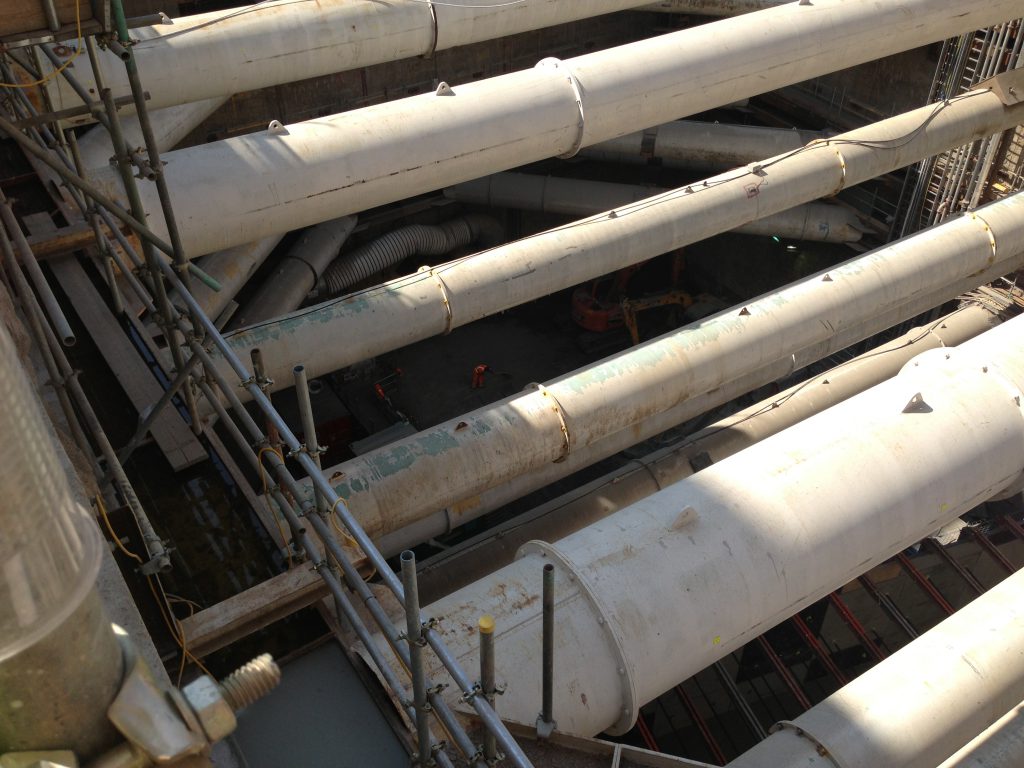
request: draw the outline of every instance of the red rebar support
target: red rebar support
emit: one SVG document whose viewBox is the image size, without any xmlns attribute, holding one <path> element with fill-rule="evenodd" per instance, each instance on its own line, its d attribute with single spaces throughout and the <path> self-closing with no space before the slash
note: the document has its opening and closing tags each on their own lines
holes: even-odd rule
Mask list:
<svg viewBox="0 0 1024 768">
<path fill-rule="evenodd" d="M 795 615 L 791 620 L 804 641 L 819 660 L 840 685 L 845 685 L 849 680 L 835 663 L 830 654 L 821 643 L 801 616 Z"/>
<path fill-rule="evenodd" d="M 906 572 L 947 615 L 951 615 L 955 612 L 953 608 L 938 590 L 910 560 L 902 551 L 895 557 Z"/>
<path fill-rule="evenodd" d="M 862 645 L 876 661 L 881 661 L 887 656 L 882 648 L 871 638 L 866 629 L 849 608 L 838 593 L 834 592 L 829 595 L 829 599 L 844 621 L 858 639 Z"/>
<path fill-rule="evenodd" d="M 675 685 L 674 690 L 686 709 L 691 720 L 699 729 L 708 748 L 718 765 L 724 766 L 727 761 L 723 752 L 710 730 L 709 726 L 698 710 L 695 704 L 682 687 L 682 685 Z"/>
<path fill-rule="evenodd" d="M 789 669 L 785 666 L 764 635 L 760 635 L 757 639 L 760 646 L 778 675 L 803 709 L 805 711 L 811 708 L 812 704 L 795 679 Z"/>
</svg>

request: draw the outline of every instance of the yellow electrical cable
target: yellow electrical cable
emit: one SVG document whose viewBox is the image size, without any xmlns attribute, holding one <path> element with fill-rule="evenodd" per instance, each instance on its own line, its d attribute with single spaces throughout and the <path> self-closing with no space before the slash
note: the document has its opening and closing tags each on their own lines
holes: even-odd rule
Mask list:
<svg viewBox="0 0 1024 768">
<path fill-rule="evenodd" d="M 75 8 L 77 40 L 75 51 L 72 56 L 59 67 L 41 79 L 28 83 L 10 83 L 0 82 L 0 87 L 16 88 L 21 89 L 43 85 L 53 79 L 67 68 L 80 54 L 83 48 L 83 41 L 80 10 L 81 0 L 76 0 Z"/>
<path fill-rule="evenodd" d="M 267 480 L 266 471 L 262 461 L 264 453 L 269 452 L 274 453 L 283 462 L 284 460 L 280 450 L 271 446 L 264 446 L 259 451 L 257 455 L 260 478 L 262 486 L 264 502 L 278 529 L 284 547 L 287 555 L 287 562 L 289 569 L 293 566 L 293 560 L 283 521 L 279 518 L 270 501 L 269 486 Z"/>
<path fill-rule="evenodd" d="M 361 553 L 363 558 L 369 562 L 369 559 L 364 551 L 350 533 L 341 526 L 336 517 L 337 507 L 343 501 L 342 497 L 338 496 L 331 509 L 329 517 L 332 526 L 351 546 Z M 369 574 L 364 577 L 364 581 L 368 581 L 376 575 L 377 571 L 374 565 Z"/>
<path fill-rule="evenodd" d="M 165 625 L 181 651 L 181 662 L 179 667 L 178 684 L 180 686 L 186 659 L 190 661 L 201 670 L 212 677 L 209 671 L 198 658 L 188 651 L 186 639 L 184 633 L 181 629 L 179 621 L 170 607 L 168 597 L 157 577 L 150 575 L 146 575 L 146 580 Z M 145 561 L 140 556 L 126 548 L 114 531 L 108 515 L 106 507 L 101 497 L 98 493 L 95 497 L 96 507 L 112 540 L 122 553 L 141 564 Z M 175 596 L 176 600 L 189 604 L 190 612 L 190 618 L 194 613 L 197 604 L 192 601 Z M 163 599 L 158 595 L 154 581 L 159 586 Z"/>
</svg>

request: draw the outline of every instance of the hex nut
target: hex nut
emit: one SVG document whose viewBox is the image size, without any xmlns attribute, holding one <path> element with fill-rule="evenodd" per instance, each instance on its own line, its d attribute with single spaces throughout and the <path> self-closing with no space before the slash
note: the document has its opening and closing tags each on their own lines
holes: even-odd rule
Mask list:
<svg viewBox="0 0 1024 768">
<path fill-rule="evenodd" d="M 226 700 L 218 683 L 208 676 L 204 675 L 185 686 L 182 690 L 185 699 L 197 717 L 203 728 L 207 739 L 212 743 L 219 741 L 235 730 L 237 722 L 234 712 Z"/>
</svg>

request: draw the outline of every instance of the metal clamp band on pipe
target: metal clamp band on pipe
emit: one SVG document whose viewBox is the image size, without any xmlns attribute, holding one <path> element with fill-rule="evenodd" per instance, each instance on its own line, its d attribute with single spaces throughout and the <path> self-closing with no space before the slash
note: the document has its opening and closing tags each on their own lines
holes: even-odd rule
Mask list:
<svg viewBox="0 0 1024 768">
<path fill-rule="evenodd" d="M 822 757 L 826 759 L 836 768 L 846 768 L 835 760 L 830 750 L 818 739 L 791 721 L 787 720 L 783 720 L 775 723 L 769 730 L 769 734 L 773 734 L 785 730 L 792 731 L 798 738 L 809 740 L 815 747 L 815 751 Z"/>
<path fill-rule="evenodd" d="M 623 639 L 619 637 L 614 627 L 615 623 L 604 618 L 610 614 L 590 586 L 585 577 L 576 567 L 574 563 L 553 544 L 537 540 L 529 542 L 522 546 L 517 554 L 517 559 L 534 554 L 552 561 L 565 572 L 568 582 L 574 585 L 590 606 L 598 626 L 602 628 L 605 640 L 617 664 L 617 668 L 622 706 L 620 710 L 619 719 L 606 731 L 613 735 L 623 734 L 633 727 L 642 704 L 639 700 L 636 683 L 630 666 L 627 662 L 627 656 Z"/>
<path fill-rule="evenodd" d="M 578 135 L 569 151 L 557 156 L 561 159 L 568 159 L 573 157 L 578 153 L 584 142 L 585 134 L 585 115 L 581 90 L 579 82 L 573 70 L 562 61 L 554 57 L 549 57 L 541 60 L 534 67 L 538 69 L 553 69 L 563 71 L 572 90 L 579 114 L 578 127 Z"/>
<path fill-rule="evenodd" d="M 563 453 L 559 458 L 554 460 L 555 464 L 563 461 L 570 455 L 572 442 L 570 432 L 564 415 L 564 411 L 554 394 L 543 385 L 535 382 L 528 385 L 525 389 L 534 389 L 544 397 L 550 399 L 552 403 L 551 408 L 558 418 L 560 429 L 563 439 Z"/>
<path fill-rule="evenodd" d="M 429 49 L 421 57 L 428 60 L 436 53 L 439 36 L 438 20 L 435 6 L 433 0 L 426 0 L 431 20 L 431 41 Z"/>
<path fill-rule="evenodd" d="M 992 261 L 996 261 L 997 251 L 997 243 L 992 229 L 988 222 L 974 211 L 970 211 L 968 215 L 972 220 L 980 222 L 989 239 L 992 255 Z"/>
<path fill-rule="evenodd" d="M 453 313 L 448 290 L 446 285 L 438 270 L 434 268 L 425 266 L 420 268 L 419 272 L 426 272 L 435 279 L 441 294 L 442 303 L 445 310 L 445 326 L 442 335 L 449 335 L 453 329 Z"/>
</svg>

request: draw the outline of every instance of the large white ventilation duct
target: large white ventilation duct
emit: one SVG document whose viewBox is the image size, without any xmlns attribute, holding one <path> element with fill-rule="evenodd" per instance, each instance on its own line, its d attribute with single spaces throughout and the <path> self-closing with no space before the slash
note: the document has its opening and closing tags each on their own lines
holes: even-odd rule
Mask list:
<svg viewBox="0 0 1024 768">
<path fill-rule="evenodd" d="M 342 478 L 335 487 L 372 536 L 407 525 L 507 481 L 561 461 L 614 434 L 634 432 L 634 443 L 645 419 L 689 405 L 698 395 L 708 395 L 701 405 L 718 405 L 731 399 L 730 384 L 743 379 L 747 391 L 791 373 L 805 365 L 952 298 L 966 290 L 1020 267 L 1024 260 L 1024 192 L 995 203 L 754 300 L 692 324 L 616 356 L 443 423 L 329 469 L 325 474 Z"/>
<path fill-rule="evenodd" d="M 667 167 L 698 168 L 730 168 L 799 148 L 814 140 L 825 138 L 822 132 L 767 127 L 686 121 L 674 121 L 669 123 L 626 135 L 585 148 L 579 154 L 592 159 L 624 163 L 647 163 L 650 158 Z"/>
<path fill-rule="evenodd" d="M 253 347 L 261 347 L 269 376 L 282 388 L 291 380 L 291 367 L 302 363 L 313 378 L 529 301 L 815 199 L 954 147 L 995 133 L 1024 121 L 1024 103 L 1006 107 L 992 91 L 977 91 L 941 106 L 929 106 L 853 131 L 793 155 L 762 160 L 756 173 L 750 167 L 709 179 L 637 205 L 549 231 L 365 291 L 306 309 L 302 313 L 233 333 L 227 338 L 238 355 L 245 358 Z"/>
<path fill-rule="evenodd" d="M 563 61 L 545 59 L 535 68 L 341 114 L 165 154 L 167 181 L 186 253 L 193 256 L 334 218 L 540 159 L 574 154 L 579 148 L 812 77 L 1019 16 L 1019 0 L 904 0 L 882 4 L 850 0 L 818 0 L 810 5 L 794 3 Z M 144 182 L 140 190 L 154 230 L 164 235 L 155 186 Z M 120 184 L 114 171 L 96 175 L 99 185 L 115 196 Z"/>
<path fill-rule="evenodd" d="M 428 55 L 432 52 L 601 15 L 643 4 L 642 0 L 520 0 L 514 3 L 434 3 L 423 0 L 321 0 L 302 2 L 278 0 L 233 9 L 189 16 L 131 30 L 138 67 L 150 98 L 147 104 L 152 109 L 238 93 L 410 57 Z M 131 95 L 123 63 L 113 55 L 101 56 L 104 81 L 116 97 Z M 56 104 L 70 106 L 82 103 L 61 76 L 51 76 L 47 85 Z M 74 71 L 88 89 L 96 87 L 87 68 Z M 46 61 L 46 75 L 52 74 L 52 66 Z"/>
<path fill-rule="evenodd" d="M 734 768 L 933 768 L 993 722 L 1024 695 L 1024 572 L 1018 572 L 791 722 L 783 722 L 780 729 L 727 766 Z M 1018 768 L 1023 755 L 1019 708 L 957 758 L 941 764 L 940 768 Z M 954 432 L 948 439 L 953 443 L 959 438 Z"/>
<path fill-rule="evenodd" d="M 587 216 L 671 192 L 671 190 L 635 185 L 518 173 L 504 172 L 446 188 L 443 194 L 450 199 L 471 204 L 539 211 L 577 216 Z M 840 243 L 856 242 L 862 238 L 861 225 L 855 213 L 841 206 L 824 203 L 808 203 L 766 216 L 733 229 L 734 233 L 764 236 L 776 236 L 788 239 Z"/>
<path fill-rule="evenodd" d="M 484 613 L 495 617 L 495 657 L 506 688 L 500 704 L 503 717 L 526 724 L 535 721 L 540 699 L 541 602 L 539 597 L 543 566 L 554 565 L 556 588 L 554 715 L 560 730 L 576 734 L 623 733 L 634 724 L 639 707 L 788 617 L 1017 481 L 1024 470 L 1024 318 L 1015 319 L 955 349 L 930 351 L 916 358 L 895 378 L 780 433 L 552 545 L 534 541 L 521 549 L 518 561 L 424 609 L 424 616 L 438 618 L 445 643 L 465 668 L 476 668 L 476 621 Z M 1017 687 L 1024 678 L 1024 655 L 1017 648 L 992 680 L 1005 674 Z M 1018 689 L 1010 701 L 998 700 L 989 723 L 1021 697 Z M 1024 625 L 1018 615 L 1013 639 L 990 641 L 1013 648 Z M 863 765 L 902 765 L 901 760 L 881 760 Z"/>
<path fill-rule="evenodd" d="M 447 594 L 510 562 L 520 546 L 533 539 L 555 542 L 584 527 L 695 473 L 699 468 L 721 460 L 896 375 L 909 360 L 927 350 L 960 344 L 998 325 L 1002 321 L 992 310 L 979 304 L 959 308 L 935 323 L 916 327 L 893 340 L 726 417 L 673 444 L 636 459 L 591 482 L 548 501 L 489 532 L 487 541 L 461 552 L 457 547 L 449 553 L 457 567 L 448 567 L 443 554 L 433 558 L 431 586 L 436 596 Z M 502 488 L 483 494 L 477 502 L 459 504 L 458 512 L 443 510 L 405 530 L 399 530 L 376 541 L 380 550 L 389 556 L 446 533 L 462 519 L 472 519 L 493 508 L 490 494 L 501 495 Z M 520 498 L 536 488 L 525 488 L 514 497 Z M 533 474 L 521 479 L 532 484 Z"/>
</svg>

